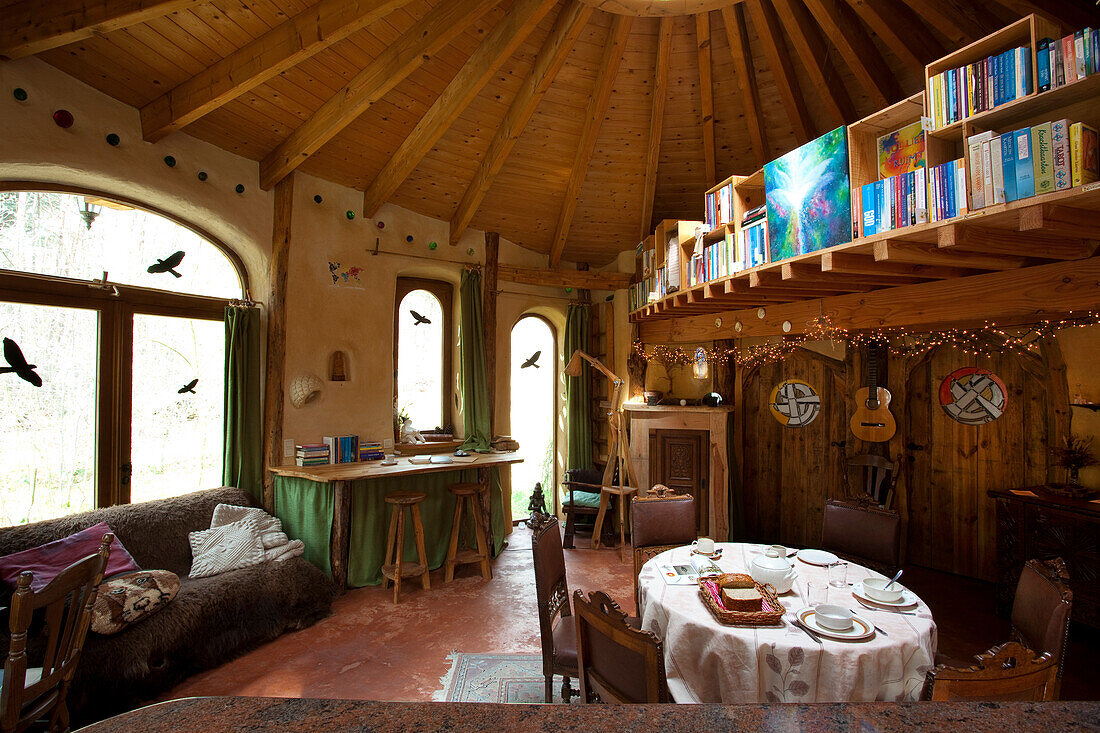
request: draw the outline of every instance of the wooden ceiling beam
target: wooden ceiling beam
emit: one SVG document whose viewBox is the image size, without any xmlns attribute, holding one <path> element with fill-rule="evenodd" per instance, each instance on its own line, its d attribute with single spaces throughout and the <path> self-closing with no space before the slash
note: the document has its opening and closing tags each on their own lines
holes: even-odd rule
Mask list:
<svg viewBox="0 0 1100 733">
<path fill-rule="evenodd" d="M 888 261 L 877 261 L 871 256 L 849 253 L 838 253 L 826 252 L 821 255 L 821 268 L 823 272 L 833 272 L 843 274 L 870 275 L 881 277 L 917 277 L 931 280 L 963 277 L 976 274 L 983 271 L 957 267 L 907 263 Z"/>
<path fill-rule="evenodd" d="M 1061 26 L 1066 32 L 1088 27 L 1095 27 L 1099 19 L 1095 4 L 1091 3 L 1093 9 L 1085 10 L 1085 3 L 1075 2 L 1068 0 L 1037 2 L 1033 0 L 996 0 L 999 4 L 1023 16 L 1035 13 Z"/>
<path fill-rule="evenodd" d="M 381 206 L 393 195 L 420 163 L 436 142 L 441 138 L 501 67 L 514 53 L 559 0 L 518 0 L 484 39 L 447 86 L 436 98 L 428 110 L 364 191 L 364 215 L 372 219 Z"/>
<path fill-rule="evenodd" d="M 0 56 L 16 59 L 63 46 L 97 35 L 103 35 L 176 12 L 197 4 L 197 0 L 19 0 L 0 9 Z"/>
<path fill-rule="evenodd" d="M 855 290 L 866 287 L 887 287 L 924 282 L 927 278 L 890 275 L 860 274 L 849 274 L 823 271 L 819 263 L 804 261 L 800 262 L 785 263 L 780 266 L 782 281 L 815 284 L 843 286 L 855 286 Z"/>
<path fill-rule="evenodd" d="M 554 26 L 541 48 L 530 73 L 512 101 L 455 212 L 450 222 L 450 243 L 455 246 L 469 225 L 504 164 L 568 56 L 592 14 L 594 8 L 577 0 L 567 0 L 566 6 L 559 13 Z"/>
<path fill-rule="evenodd" d="M 632 277 L 630 273 L 567 270 L 547 268 L 533 268 L 498 265 L 498 280 L 523 284 L 564 288 L 568 287 L 592 290 L 616 290 L 628 288 Z"/>
<path fill-rule="evenodd" d="M 701 117 L 706 188 L 712 187 L 717 181 L 715 154 L 715 132 L 711 49 L 710 16 L 709 11 L 695 14 L 695 23 L 698 67 L 700 83 Z"/>
<path fill-rule="evenodd" d="M 748 279 L 750 288 L 779 293 L 789 293 L 796 294 L 800 297 L 823 297 L 840 293 L 846 293 L 871 289 L 871 286 L 864 284 L 859 285 L 817 282 L 802 282 L 795 280 L 783 280 L 780 271 L 769 269 L 749 273 Z"/>
<path fill-rule="evenodd" d="M 631 25 L 631 16 L 612 15 L 611 24 L 598 71 L 595 86 L 587 108 L 582 131 L 573 162 L 549 255 L 549 262 L 552 267 L 560 261 L 580 196 L 581 190 L 614 87 L 614 83 L 623 58 L 623 54 Z"/>
<path fill-rule="evenodd" d="M 986 35 L 988 29 L 977 18 L 971 3 L 961 3 L 956 0 L 901 0 L 909 7 L 945 35 L 958 47 L 965 45 Z"/>
<path fill-rule="evenodd" d="M 269 189 L 335 136 L 373 104 L 429 59 L 438 53 L 496 4 L 499 0 L 443 0 L 384 50 L 338 92 L 327 100 L 301 125 L 263 159 L 260 166 L 260 183 L 262 188 Z"/>
<path fill-rule="evenodd" d="M 859 17 L 891 50 L 907 67 L 923 72 L 924 66 L 931 60 L 945 55 L 945 49 L 917 15 L 907 6 L 894 0 L 847 0 L 848 4 Z"/>
<path fill-rule="evenodd" d="M 832 124 L 838 126 L 855 120 L 858 116 L 850 96 L 837 69 L 831 59 L 830 50 L 819 29 L 818 25 L 801 0 L 773 0 L 796 52 L 818 94 L 831 116 Z"/>
<path fill-rule="evenodd" d="M 894 240 L 881 240 L 873 244 L 875 261 L 889 261 L 902 263 L 950 266 L 990 270 L 1007 270 L 1021 268 L 1025 263 L 1025 258 L 1019 257 L 974 254 L 941 250 L 936 245 Z"/>
<path fill-rule="evenodd" d="M 781 24 L 774 7 L 769 0 L 746 0 L 758 38 L 762 44 L 778 90 L 793 129 L 796 140 L 801 145 L 816 136 L 816 129 L 811 119 L 794 70 L 783 36 Z"/>
<path fill-rule="evenodd" d="M 653 208 L 663 129 L 664 114 L 667 97 L 672 38 L 672 21 L 667 17 L 659 18 L 657 54 L 654 75 L 654 86 L 652 92 L 651 111 L 646 159 L 646 167 L 639 238 L 643 239 L 653 232 Z"/>
<path fill-rule="evenodd" d="M 937 246 L 942 249 L 954 249 L 987 254 L 998 254 L 1054 260 L 1076 260 L 1093 256 L 1096 252 L 1098 244 L 1096 240 L 1068 238 L 1064 235 L 1045 231 L 1024 232 L 957 224 L 950 224 L 937 230 L 938 239 Z"/>
<path fill-rule="evenodd" d="M 411 0 L 323 0 L 273 28 L 142 107 L 140 111 L 143 136 L 146 141 L 154 142 L 180 129 L 328 47 L 408 4 Z"/>
<path fill-rule="evenodd" d="M 1020 232 L 1043 230 L 1061 235 L 1087 238 L 1100 238 L 1100 222 L 1095 211 L 1073 207 L 1062 204 L 1040 204 L 1021 209 L 1018 225 Z"/>
<path fill-rule="evenodd" d="M 722 7 L 721 12 L 734 65 L 735 72 L 741 93 L 742 106 L 757 168 L 761 166 L 771 158 L 767 134 L 767 130 L 760 104 L 759 93 L 748 35 L 744 8 L 742 4 L 732 6 Z"/>
<path fill-rule="evenodd" d="M 839 0 L 803 0 L 834 47 L 838 50 L 859 83 L 870 97 L 875 108 L 886 107 L 901 96 L 897 80 L 857 16 L 850 7 Z M 844 122 L 851 122 L 855 119 L 849 119 Z"/>
</svg>

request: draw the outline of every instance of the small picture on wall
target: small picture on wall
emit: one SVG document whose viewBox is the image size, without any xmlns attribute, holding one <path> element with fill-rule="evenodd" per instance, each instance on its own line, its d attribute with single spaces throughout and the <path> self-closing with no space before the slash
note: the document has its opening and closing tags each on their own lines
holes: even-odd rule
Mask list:
<svg viewBox="0 0 1100 733">
<path fill-rule="evenodd" d="M 338 261 L 329 260 L 328 265 L 329 273 L 331 277 L 333 287 L 347 287 L 359 289 L 365 289 L 365 284 L 361 279 L 361 274 L 364 268 L 352 266 L 344 266 Z"/>
<path fill-rule="evenodd" d="M 772 391 L 769 398 L 769 407 L 774 418 L 786 427 L 795 428 L 805 427 L 814 421 L 820 413 L 821 407 L 821 399 L 812 386 L 800 380 L 791 379 L 779 383 Z"/>
<path fill-rule="evenodd" d="M 1002 415 L 1007 402 L 1007 390 L 1005 384 L 996 374 L 979 367 L 963 367 L 952 372 L 942 381 L 939 392 L 939 401 L 945 412 L 953 419 L 965 425 L 980 425 L 993 421 Z"/>
</svg>

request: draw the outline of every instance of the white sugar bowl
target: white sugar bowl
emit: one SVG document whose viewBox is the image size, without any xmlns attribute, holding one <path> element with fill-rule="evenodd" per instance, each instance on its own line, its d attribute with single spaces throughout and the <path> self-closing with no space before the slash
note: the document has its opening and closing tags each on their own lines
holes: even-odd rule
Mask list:
<svg viewBox="0 0 1100 733">
<path fill-rule="evenodd" d="M 790 591 L 797 574 L 797 572 L 790 562 L 779 554 L 778 550 L 769 548 L 765 553 L 754 558 L 750 563 L 749 572 L 753 579 L 759 583 L 772 585 L 779 594 Z"/>
</svg>

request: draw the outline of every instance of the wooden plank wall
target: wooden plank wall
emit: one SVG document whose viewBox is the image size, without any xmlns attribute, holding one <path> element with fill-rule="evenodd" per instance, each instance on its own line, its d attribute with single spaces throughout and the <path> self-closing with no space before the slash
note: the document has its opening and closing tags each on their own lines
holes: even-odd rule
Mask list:
<svg viewBox="0 0 1100 733">
<path fill-rule="evenodd" d="M 783 361 L 742 371 L 741 417 L 744 425 L 742 470 L 747 529 L 750 540 L 818 547 L 825 500 L 845 494 L 839 441 L 846 441 L 847 456 L 868 452 L 902 458 L 896 506 L 906 520 L 904 544 L 908 562 L 975 578 L 995 579 L 995 505 L 985 496 L 988 489 L 1022 487 L 1052 480 L 1048 449 L 1068 433 L 1068 392 L 1057 342 L 1051 339 L 1037 354 L 1002 354 L 978 358 L 946 346 L 917 357 L 890 357 L 886 365 L 898 432 L 889 444 L 865 444 L 853 437 L 848 426 L 855 390 L 864 383 L 863 354 L 850 348 L 842 361 L 801 349 Z M 966 426 L 951 420 L 938 403 L 938 388 L 945 376 L 964 365 L 988 368 L 1005 382 L 1008 394 L 1003 417 L 982 426 Z M 822 410 L 815 422 L 804 428 L 786 428 L 772 417 L 768 405 L 771 391 L 781 380 L 794 378 L 809 382 L 822 397 Z M 859 475 L 851 475 L 852 486 L 858 489 Z"/>
</svg>

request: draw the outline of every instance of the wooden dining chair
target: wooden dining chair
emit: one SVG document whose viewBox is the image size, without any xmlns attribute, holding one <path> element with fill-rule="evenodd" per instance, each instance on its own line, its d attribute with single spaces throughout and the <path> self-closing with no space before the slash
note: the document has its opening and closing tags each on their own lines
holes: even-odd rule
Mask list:
<svg viewBox="0 0 1100 733">
<path fill-rule="evenodd" d="M 966 700 L 997 701 L 1049 701 L 1055 699 L 1057 664 L 1049 653 L 1038 653 L 1017 642 L 1007 642 L 975 657 L 977 663 L 967 668 L 952 667 L 940 665 L 927 673 L 922 699 L 936 701 Z"/>
<path fill-rule="evenodd" d="M 629 623 L 627 616 L 605 592 L 595 591 L 586 599 L 582 591 L 575 591 L 573 598 L 575 614 L 581 703 L 601 702 L 621 704 L 671 702 L 664 668 L 662 642 L 651 632 L 640 630 Z"/>
<path fill-rule="evenodd" d="M 65 731 L 69 729 L 69 717 L 66 700 L 89 626 L 98 587 L 103 577 L 114 536 L 109 533 L 104 536 L 98 552 L 71 564 L 40 590 L 32 591 L 33 574 L 27 571 L 20 574 L 11 602 L 9 614 L 10 643 L 0 690 L 0 733 L 18 733 L 45 722 L 49 731 Z M 28 632 L 38 610 L 43 612 L 45 642 L 40 667 L 28 667 Z"/>
<path fill-rule="evenodd" d="M 1049 653 L 1056 663 L 1057 674 L 1056 695 L 1060 686 L 1064 669 L 1073 600 L 1073 593 L 1069 586 L 1069 573 L 1061 557 L 1048 560 L 1031 559 L 1024 565 L 1017 586 L 1011 614 L 1011 638 L 1040 653 Z"/>
<path fill-rule="evenodd" d="M 603 472 L 594 468 L 581 469 L 576 467 L 565 472 L 565 479 L 561 484 L 563 492 L 567 494 L 562 500 L 562 512 L 566 518 L 563 547 L 567 549 L 574 549 L 574 536 L 577 525 L 576 520 L 578 516 L 592 517 L 591 529 L 595 530 L 595 521 L 600 509 L 602 489 Z M 601 527 L 602 536 L 601 541 L 608 546 L 613 543 L 612 527 L 609 523 Z"/>
<path fill-rule="evenodd" d="M 651 558 L 667 550 L 691 543 L 696 537 L 695 501 L 691 495 L 676 495 L 666 486 L 657 483 L 645 497 L 634 497 L 631 502 L 631 540 L 634 568 L 634 592 L 636 608 L 640 611 L 638 576 L 643 565 Z"/>
<path fill-rule="evenodd" d="M 826 501 L 822 527 L 822 548 L 887 575 L 892 575 L 900 563 L 901 516 L 898 512 L 880 508 L 869 497 L 865 498 L 857 496 L 847 500 L 830 499 Z"/>
<path fill-rule="evenodd" d="M 570 678 L 577 677 L 577 657 L 576 628 L 570 616 L 569 591 L 562 541 L 557 518 L 551 515 L 533 517 L 532 545 L 536 595 L 538 607 L 543 669 L 545 680 L 545 703 L 553 702 L 553 675 L 563 675 L 561 694 L 563 702 L 568 703 L 574 691 L 570 684 Z"/>
</svg>

